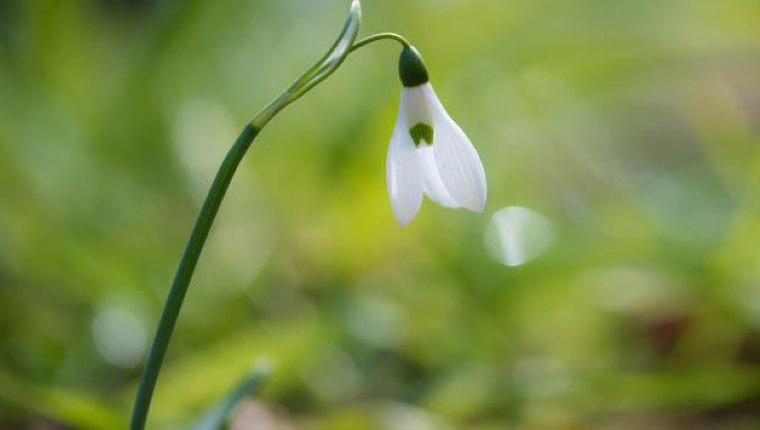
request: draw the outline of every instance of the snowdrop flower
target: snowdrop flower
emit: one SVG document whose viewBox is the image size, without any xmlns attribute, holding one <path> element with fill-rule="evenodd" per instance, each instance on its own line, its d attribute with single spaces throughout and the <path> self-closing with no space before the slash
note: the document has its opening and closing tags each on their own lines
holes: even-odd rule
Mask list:
<svg viewBox="0 0 760 430">
<path fill-rule="evenodd" d="M 482 213 L 486 200 L 486 180 L 482 163 L 475 149 L 466 135 L 447 113 L 429 82 L 427 70 L 421 57 L 414 47 L 406 46 L 402 52 L 399 63 L 399 72 L 403 86 L 397 120 L 390 142 L 387 159 L 387 184 L 394 216 L 402 226 L 408 224 L 420 209 L 424 195 L 443 206 L 453 208 L 463 208 Z"/>
</svg>

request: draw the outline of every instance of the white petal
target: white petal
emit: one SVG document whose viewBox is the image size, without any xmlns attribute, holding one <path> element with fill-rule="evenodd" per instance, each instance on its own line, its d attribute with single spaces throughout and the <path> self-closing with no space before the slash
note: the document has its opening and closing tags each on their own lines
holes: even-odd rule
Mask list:
<svg viewBox="0 0 760 430">
<path fill-rule="evenodd" d="M 423 197 L 423 177 L 419 156 L 409 133 L 405 118 L 406 105 L 402 102 L 399 109 L 399 113 L 396 124 L 389 146 L 387 161 L 387 185 L 394 215 L 399 223 L 403 226 L 409 223 L 420 209 Z"/>
<path fill-rule="evenodd" d="M 476 212 L 482 212 L 485 206 L 487 186 L 484 169 L 478 154 L 469 139 L 459 126 L 452 120 L 438 99 L 431 85 L 426 91 L 432 104 L 434 127 L 433 148 L 435 160 L 441 180 L 449 193 L 459 205 Z"/>
<path fill-rule="evenodd" d="M 460 206 L 454 198 L 450 194 L 442 182 L 434 157 L 433 147 L 421 142 L 417 150 L 419 155 L 424 173 L 424 191 L 431 199 L 443 206 L 453 208 L 459 208 Z"/>
<path fill-rule="evenodd" d="M 402 90 L 401 101 L 401 105 L 404 109 L 404 118 L 409 129 L 419 123 L 427 124 L 432 127 L 433 123 L 432 105 L 429 96 L 428 88 L 431 84 L 427 83 L 416 87 L 404 87 Z"/>
</svg>

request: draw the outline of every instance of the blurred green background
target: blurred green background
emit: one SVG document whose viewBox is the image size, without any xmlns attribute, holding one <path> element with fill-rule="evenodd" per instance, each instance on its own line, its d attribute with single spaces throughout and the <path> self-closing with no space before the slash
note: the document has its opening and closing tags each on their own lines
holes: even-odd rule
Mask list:
<svg viewBox="0 0 760 430">
<path fill-rule="evenodd" d="M 402 229 L 393 220 L 385 186 L 385 156 L 399 97 L 396 43 L 382 42 L 354 53 L 333 77 L 276 118 L 260 135 L 233 182 L 187 298 L 152 405 L 150 428 L 183 428 L 227 391 L 256 360 L 272 361 L 277 369 L 263 392 L 236 412 L 233 429 L 760 429 L 760 3 L 756 0 L 364 0 L 363 36 L 382 30 L 402 33 L 422 50 L 440 98 L 480 151 L 490 186 L 485 214 L 447 210 L 428 202 L 410 226 Z M 214 171 L 244 123 L 327 48 L 342 25 L 349 1 L 325 0 L 130 1 L 122 0 L 1 0 L 0 5 L 0 429 L 125 429 L 145 352 L 182 249 Z"/>
</svg>

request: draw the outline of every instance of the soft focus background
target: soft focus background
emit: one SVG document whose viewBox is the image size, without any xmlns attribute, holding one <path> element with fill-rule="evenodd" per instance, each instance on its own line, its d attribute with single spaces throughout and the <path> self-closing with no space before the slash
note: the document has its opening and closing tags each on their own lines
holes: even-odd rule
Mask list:
<svg viewBox="0 0 760 430">
<path fill-rule="evenodd" d="M 489 180 L 489 201 L 484 215 L 445 209 L 428 202 L 410 226 L 402 229 L 393 220 L 385 188 L 385 156 L 399 97 L 396 43 L 382 42 L 356 52 L 330 80 L 276 118 L 259 137 L 234 181 L 187 298 L 153 404 L 150 428 L 182 429 L 239 380 L 253 362 L 268 361 L 277 367 L 263 392 L 238 410 L 231 429 L 402 429 L 760 429 L 760 3 L 756 0 L 365 0 L 362 35 L 391 30 L 407 35 L 426 57 L 437 93 L 480 151 Z M 180 254 L 213 173 L 243 124 L 330 45 L 343 23 L 349 1 L 299 0 L 158 1 L 154 0 L 0 0 L 0 429 L 124 429 L 144 356 Z"/>
</svg>

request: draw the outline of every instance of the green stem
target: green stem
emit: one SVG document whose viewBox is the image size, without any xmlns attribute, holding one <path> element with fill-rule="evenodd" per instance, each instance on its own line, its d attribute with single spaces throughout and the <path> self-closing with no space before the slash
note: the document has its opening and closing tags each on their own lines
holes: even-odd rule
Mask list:
<svg viewBox="0 0 760 430">
<path fill-rule="evenodd" d="M 239 165 L 253 141 L 263 127 L 281 110 L 301 97 L 337 70 L 349 53 L 372 42 L 383 39 L 394 39 L 406 46 L 410 45 L 403 37 L 390 33 L 381 33 L 354 43 L 352 38 L 348 50 L 334 61 L 324 63 L 329 55 L 325 57 L 308 70 L 285 91 L 258 113 L 254 119 L 245 127 L 227 154 L 214 179 L 192 231 L 165 303 L 138 389 L 130 426 L 130 430 L 143 430 L 160 370 L 180 311 L 197 263 L 226 192 Z M 340 44 L 336 42 L 330 50 L 334 50 Z M 349 27 L 347 23 L 344 34 Z"/>
<path fill-rule="evenodd" d="M 225 158 L 215 178 L 194 226 L 165 304 L 138 390 L 130 428 L 134 430 L 143 430 L 157 379 L 185 296 L 196 265 L 216 215 L 237 167 L 260 129 L 250 124 L 245 127 Z"/>
<path fill-rule="evenodd" d="M 411 45 L 403 36 L 393 33 L 379 33 L 367 37 L 356 42 L 351 46 L 348 52 L 351 53 L 371 43 L 381 40 L 395 40 L 401 43 L 405 47 L 410 47 Z M 320 75 L 315 77 L 310 81 L 304 84 L 295 95 L 298 97 L 307 92 L 317 85 L 330 75 Z"/>
<path fill-rule="evenodd" d="M 251 122 L 245 127 L 236 140 L 223 161 L 213 181 L 194 226 L 166 300 L 138 389 L 130 426 L 130 430 L 140 430 L 144 429 L 157 379 L 182 305 L 196 266 L 209 233 L 227 190 L 239 165 L 253 141 L 263 127 L 281 110 L 302 96 L 305 92 L 294 94 L 293 85 L 257 114 Z M 325 76 L 330 76 L 334 69 Z"/>
<path fill-rule="evenodd" d="M 400 43 L 406 48 L 411 46 L 410 42 L 402 36 L 395 33 L 384 32 L 372 35 L 358 41 L 353 44 L 349 51 L 352 52 L 366 45 L 374 42 L 380 40 L 386 39 L 398 41 Z"/>
</svg>

